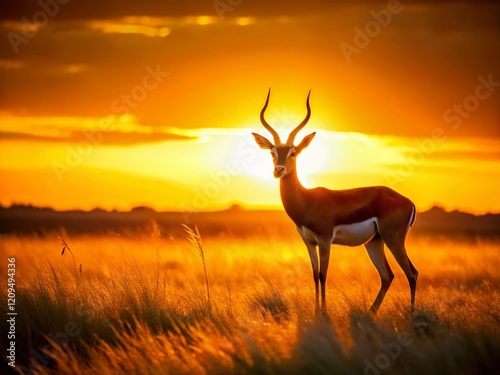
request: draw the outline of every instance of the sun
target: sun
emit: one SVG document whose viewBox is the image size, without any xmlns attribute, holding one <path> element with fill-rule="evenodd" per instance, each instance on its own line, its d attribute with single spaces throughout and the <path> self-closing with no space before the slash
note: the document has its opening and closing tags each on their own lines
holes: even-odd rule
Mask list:
<svg viewBox="0 0 500 375">
<path fill-rule="evenodd" d="M 300 180 L 305 186 L 310 187 L 311 176 L 325 174 L 334 173 L 334 167 L 338 162 L 340 156 L 334 147 L 333 149 L 324 136 L 324 132 L 320 130 L 315 137 L 309 147 L 304 150 L 297 158 L 297 170 Z M 252 137 L 252 147 L 255 147 L 255 153 L 251 160 L 245 167 L 243 171 L 245 175 L 251 176 L 260 180 L 272 183 L 277 181 L 273 174 L 274 167 L 271 155 L 269 151 L 260 149 L 257 145 L 254 145 Z M 296 143 L 297 145 L 305 135 L 300 134 L 297 138 Z M 265 135 L 264 131 L 259 133 Z"/>
<path fill-rule="evenodd" d="M 328 141 L 325 135 L 326 132 L 319 130 L 311 143 L 297 158 L 297 170 L 300 178 L 301 177 L 307 178 L 308 176 L 320 174 L 334 173 L 340 157 L 338 150 L 332 146 L 331 142 Z M 300 134 L 297 138 L 296 143 L 299 143 L 302 139 Z"/>
<path fill-rule="evenodd" d="M 256 152 L 254 157 L 245 169 L 245 173 L 261 180 L 270 182 L 276 180 L 273 175 L 273 171 L 274 167 L 271 154 L 268 150 L 263 150 L 255 146 Z"/>
</svg>

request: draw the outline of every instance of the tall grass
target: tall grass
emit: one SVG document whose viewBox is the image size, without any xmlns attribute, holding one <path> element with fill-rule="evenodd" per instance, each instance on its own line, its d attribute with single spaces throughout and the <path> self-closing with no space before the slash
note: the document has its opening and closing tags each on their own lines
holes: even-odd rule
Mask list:
<svg viewBox="0 0 500 375">
<path fill-rule="evenodd" d="M 79 237 L 68 239 L 85 268 L 77 278 L 72 276 L 74 265 L 62 259 L 54 239 L 12 237 L 0 240 L 0 259 L 15 256 L 18 276 L 16 341 L 18 361 L 25 371 L 46 374 L 271 374 L 292 373 L 388 374 L 497 373 L 496 354 L 500 348 L 499 244 L 478 242 L 474 244 L 424 239 L 410 241 L 408 248 L 412 260 L 420 272 L 415 318 L 408 318 L 409 292 L 406 278 L 389 255 L 389 261 L 396 277 L 377 316 L 373 319 L 364 314 L 378 291 L 379 278 L 363 248 L 333 248 L 328 283 L 328 314 L 314 314 L 314 288 L 307 253 L 298 237 L 259 236 L 244 240 L 233 237 L 203 237 L 195 229 L 187 240 L 144 234 L 135 238 Z M 1 332 L 7 332 L 4 318 L 0 323 Z M 5 289 L 1 286 L 0 297 L 6 302 Z M 186 251 L 189 246 L 197 251 Z"/>
<path fill-rule="evenodd" d="M 204 252 L 201 237 L 197 227 L 196 226 L 194 232 L 188 225 L 182 225 L 186 232 L 188 237 L 189 242 L 191 243 L 192 247 L 195 252 L 200 258 L 202 262 L 204 272 L 206 289 L 207 291 L 207 299 L 210 313 L 212 309 L 211 304 L 210 291 L 207 271 Z"/>
<path fill-rule="evenodd" d="M 68 253 L 69 252 L 72 258 L 75 272 L 75 277 L 78 278 L 78 274 L 77 270 L 76 263 L 73 253 L 70 247 L 63 238 L 59 237 L 58 237 L 60 240 L 61 241 L 61 245 L 63 245 L 61 256 L 65 256 L 64 255 L 67 249 Z M 80 266 L 80 271 L 82 268 L 80 264 Z"/>
</svg>

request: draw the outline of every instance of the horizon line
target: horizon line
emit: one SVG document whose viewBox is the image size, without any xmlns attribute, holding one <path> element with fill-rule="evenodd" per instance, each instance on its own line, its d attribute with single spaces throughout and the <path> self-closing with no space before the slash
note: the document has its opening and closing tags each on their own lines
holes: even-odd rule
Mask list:
<svg viewBox="0 0 500 375">
<path fill-rule="evenodd" d="M 225 208 L 210 210 L 194 210 L 190 211 L 170 210 L 159 210 L 149 206 L 140 205 L 131 207 L 129 210 L 124 210 L 115 208 L 111 209 L 108 209 L 100 207 L 95 207 L 91 209 L 75 208 L 59 209 L 48 206 L 41 206 L 23 203 L 13 203 L 8 206 L 0 205 L 0 209 L 9 210 L 19 208 L 24 208 L 38 210 L 48 210 L 59 213 L 72 212 L 92 213 L 97 211 L 109 213 L 121 213 L 123 214 L 141 211 L 147 212 L 147 211 L 160 214 L 164 213 L 175 214 L 205 214 L 225 212 L 260 212 L 264 211 L 271 212 L 286 212 L 280 207 L 272 208 L 271 206 L 267 207 L 252 208 L 241 204 L 230 204 Z M 500 215 L 500 212 L 494 212 L 474 213 L 469 211 L 465 211 L 457 209 L 448 210 L 443 205 L 435 204 L 431 207 L 422 211 L 417 211 L 418 214 L 427 213 L 433 211 L 439 211 L 447 214 L 454 213 L 458 213 L 469 214 L 475 216 Z"/>
</svg>

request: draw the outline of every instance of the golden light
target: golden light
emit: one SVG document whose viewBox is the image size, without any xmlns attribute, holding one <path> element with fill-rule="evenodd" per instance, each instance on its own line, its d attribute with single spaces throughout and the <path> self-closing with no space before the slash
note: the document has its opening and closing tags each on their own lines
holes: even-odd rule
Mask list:
<svg viewBox="0 0 500 375">
<path fill-rule="evenodd" d="M 217 18 L 213 16 L 209 16 L 203 15 L 204 16 L 199 16 L 195 18 L 195 23 L 198 25 L 203 26 L 213 24 L 217 22 Z"/>
<path fill-rule="evenodd" d="M 89 22 L 89 28 L 100 31 L 107 34 L 137 34 L 149 37 L 167 37 L 170 33 L 170 28 L 141 23 L 141 20 L 137 20 L 134 18 L 127 18 L 120 22 L 103 20 L 93 21 Z M 131 22 L 136 21 L 138 22 Z"/>
<path fill-rule="evenodd" d="M 240 17 L 236 19 L 236 24 L 242 26 L 246 26 L 250 25 L 255 24 L 256 20 L 254 17 Z"/>
<path fill-rule="evenodd" d="M 169 35 L 171 31 L 170 30 L 168 27 L 165 27 L 161 28 L 158 32 L 158 36 L 163 37 L 165 37 Z"/>
<path fill-rule="evenodd" d="M 76 74 L 84 71 L 87 69 L 85 65 L 83 64 L 71 64 L 66 67 L 66 72 L 70 74 Z"/>
</svg>

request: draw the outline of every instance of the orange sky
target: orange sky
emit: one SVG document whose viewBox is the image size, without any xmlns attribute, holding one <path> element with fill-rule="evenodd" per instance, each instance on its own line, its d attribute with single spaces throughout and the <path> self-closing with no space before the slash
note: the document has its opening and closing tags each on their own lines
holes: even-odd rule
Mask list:
<svg viewBox="0 0 500 375">
<path fill-rule="evenodd" d="M 254 145 L 251 130 L 267 136 L 258 119 L 269 86 L 273 91 L 267 119 L 285 136 L 305 115 L 305 97 L 311 88 L 312 119 L 298 137 L 319 129 L 317 138 L 299 159 L 299 174 L 306 187 L 321 185 L 336 189 L 379 184 L 391 186 L 414 200 L 421 211 L 435 204 L 481 213 L 500 210 L 500 70 L 499 5 L 492 1 L 474 2 L 341 2 L 307 1 L 289 2 L 243 1 L 238 6 L 215 9 L 212 2 L 119 1 L 74 1 L 43 11 L 37 3 L 15 2 L 0 17 L 0 167 L 0 204 L 25 203 L 61 208 L 129 208 L 136 205 L 149 205 L 158 209 L 191 210 L 219 209 L 236 202 L 255 207 L 280 207 L 277 181 L 272 178 L 272 158 Z M 42 11 L 48 13 L 46 24 L 26 26 L 21 19 L 44 21 Z"/>
</svg>

